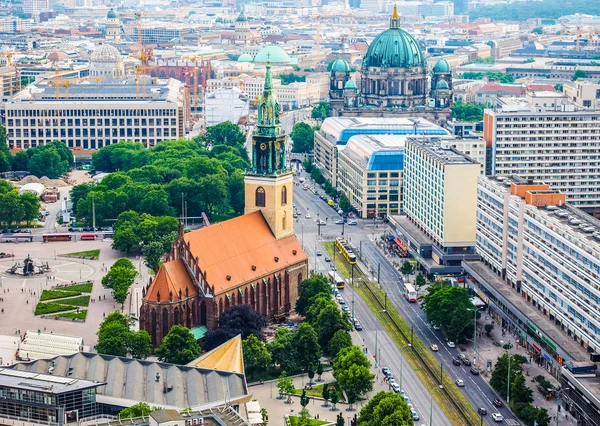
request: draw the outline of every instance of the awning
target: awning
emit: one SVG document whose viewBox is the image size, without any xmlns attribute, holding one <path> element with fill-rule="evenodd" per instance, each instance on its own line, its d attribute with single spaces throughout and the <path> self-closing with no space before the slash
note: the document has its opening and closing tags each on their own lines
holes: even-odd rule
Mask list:
<svg viewBox="0 0 600 426">
<path fill-rule="evenodd" d="M 396 239 L 396 237 L 392 235 L 391 235 L 387 237 L 389 238 L 388 239 L 391 241 Z"/>
<path fill-rule="evenodd" d="M 408 251 L 408 249 L 400 239 L 396 238 L 395 237 L 393 241 L 403 250 L 406 251 Z"/>
<path fill-rule="evenodd" d="M 198 340 L 204 337 L 204 335 L 208 332 L 208 328 L 205 326 L 201 326 L 197 327 L 194 327 L 190 329 L 190 331 L 193 335 L 196 340 Z"/>
<path fill-rule="evenodd" d="M 535 344 L 532 344 L 532 345 L 534 348 L 535 349 L 539 352 L 541 353 L 542 351 L 542 349 Z"/>
<path fill-rule="evenodd" d="M 544 353 L 543 355 L 545 359 L 549 361 L 550 362 L 552 362 L 552 359 L 548 354 Z"/>
</svg>

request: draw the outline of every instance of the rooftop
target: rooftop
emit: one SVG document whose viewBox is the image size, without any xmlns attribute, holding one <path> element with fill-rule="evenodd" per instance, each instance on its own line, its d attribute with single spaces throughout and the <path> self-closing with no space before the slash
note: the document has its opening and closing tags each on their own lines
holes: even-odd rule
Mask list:
<svg viewBox="0 0 600 426">
<path fill-rule="evenodd" d="M 97 381 L 84 380 L 70 377 L 61 377 L 55 375 L 24 371 L 20 371 L 10 368 L 0 368 L 0 386 L 56 394 L 97 387 L 105 384 Z M 52 371 L 52 364 L 45 371 Z"/>
<path fill-rule="evenodd" d="M 404 147 L 406 136 L 382 134 L 378 135 L 360 135 L 352 136 L 345 146 L 340 147 L 340 155 L 346 156 L 353 161 L 368 170 L 402 170 L 404 167 Z"/>
<path fill-rule="evenodd" d="M 414 145 L 429 155 L 429 156 L 437 159 L 444 164 L 448 165 L 465 164 L 474 164 L 478 165 L 480 164 L 466 155 L 451 147 L 450 142 L 439 138 L 427 138 L 429 139 L 412 137 L 407 139 L 407 141 L 410 145 Z"/>
</svg>

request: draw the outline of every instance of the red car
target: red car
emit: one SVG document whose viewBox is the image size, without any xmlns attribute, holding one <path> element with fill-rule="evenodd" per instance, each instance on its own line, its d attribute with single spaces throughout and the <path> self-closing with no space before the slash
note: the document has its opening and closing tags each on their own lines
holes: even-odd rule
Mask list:
<svg viewBox="0 0 600 426">
<path fill-rule="evenodd" d="M 495 399 L 493 403 L 494 403 L 494 406 L 498 407 L 502 407 L 503 405 L 503 401 L 499 399 Z"/>
</svg>

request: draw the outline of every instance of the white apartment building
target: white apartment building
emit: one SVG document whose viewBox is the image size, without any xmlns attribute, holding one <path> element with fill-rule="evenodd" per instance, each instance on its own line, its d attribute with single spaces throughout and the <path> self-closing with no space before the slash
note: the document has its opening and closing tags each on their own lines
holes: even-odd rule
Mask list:
<svg viewBox="0 0 600 426">
<path fill-rule="evenodd" d="M 59 86 L 58 97 L 55 87 L 43 83 L 30 85 L 4 104 L 1 110 L 2 122 L 8 134 L 8 143 L 11 148 L 25 149 L 57 140 L 63 141 L 71 148 L 95 150 L 122 140 L 129 140 L 141 143 L 148 148 L 165 139 L 175 139 L 184 137 L 188 126 L 189 108 L 185 85 L 176 79 L 163 80 L 151 79 L 146 83 L 136 87 L 136 83 L 120 82 L 107 82 L 84 84 L 67 84 Z"/>
<path fill-rule="evenodd" d="M 462 272 L 461 261 L 467 259 L 476 259 L 475 250 L 475 224 L 477 179 L 480 174 L 480 165 L 450 146 L 450 141 L 439 138 L 426 139 L 408 136 L 405 143 L 404 156 L 403 202 L 405 216 L 393 217 L 390 222 L 402 243 L 420 264 L 427 273 L 458 273 Z"/>
<path fill-rule="evenodd" d="M 453 139 L 448 141 L 451 147 L 457 150 L 463 154 L 469 157 L 476 162 L 480 164 L 480 174 L 485 175 L 486 154 L 486 144 L 485 140 L 481 139 L 471 138 L 466 138 L 464 139 Z"/>
<path fill-rule="evenodd" d="M 11 16 L 7 17 L 0 18 L 0 32 L 3 33 L 29 32 L 32 28 L 32 20 L 28 19 L 23 19 Z"/>
<path fill-rule="evenodd" d="M 49 0 L 23 0 L 23 12 L 30 15 L 39 15 L 40 12 L 49 9 Z"/>
<path fill-rule="evenodd" d="M 589 352 L 596 352 L 600 347 L 600 313 L 597 308 L 600 301 L 600 221 L 565 202 L 566 196 L 548 185 L 515 177 L 480 177 L 477 190 L 477 240 L 476 249 L 483 262 L 464 262 L 465 270 L 475 276 L 489 294 L 497 294 L 504 305 L 501 310 L 512 314 L 511 322 L 520 329 L 518 333 L 547 367 L 560 368 L 564 360 L 581 361 L 589 360 Z"/>
<path fill-rule="evenodd" d="M 579 108 L 565 100 L 560 105 L 548 106 L 533 106 L 530 99 L 501 98 L 498 102 L 498 107 L 494 109 L 486 109 L 484 115 L 484 137 L 488 147 L 486 175 L 515 175 L 528 179 L 543 181 L 566 194 L 569 203 L 580 208 L 593 211 L 600 210 L 600 111 Z"/>
<path fill-rule="evenodd" d="M 351 137 L 345 147 L 339 151 L 338 162 L 338 182 L 339 188 L 348 198 L 352 206 L 362 218 L 385 217 L 402 213 L 402 181 L 404 165 L 404 149 L 405 137 L 392 135 L 359 135 Z"/>
</svg>

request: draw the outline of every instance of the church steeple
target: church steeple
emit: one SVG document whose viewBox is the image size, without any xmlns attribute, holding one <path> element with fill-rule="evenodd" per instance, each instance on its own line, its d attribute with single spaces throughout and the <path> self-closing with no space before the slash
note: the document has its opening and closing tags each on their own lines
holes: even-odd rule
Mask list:
<svg viewBox="0 0 600 426">
<path fill-rule="evenodd" d="M 274 92 L 271 71 L 271 65 L 269 60 L 266 65 L 266 70 L 263 93 L 257 105 L 258 111 L 258 120 L 254 135 L 253 157 L 252 172 L 259 174 L 276 174 L 287 170 L 285 156 L 285 138 L 281 138 L 282 134 L 280 126 L 280 105 Z"/>
<path fill-rule="evenodd" d="M 398 14 L 396 1 L 394 1 L 393 11 L 390 20 L 390 28 L 400 28 L 400 15 Z"/>
</svg>

